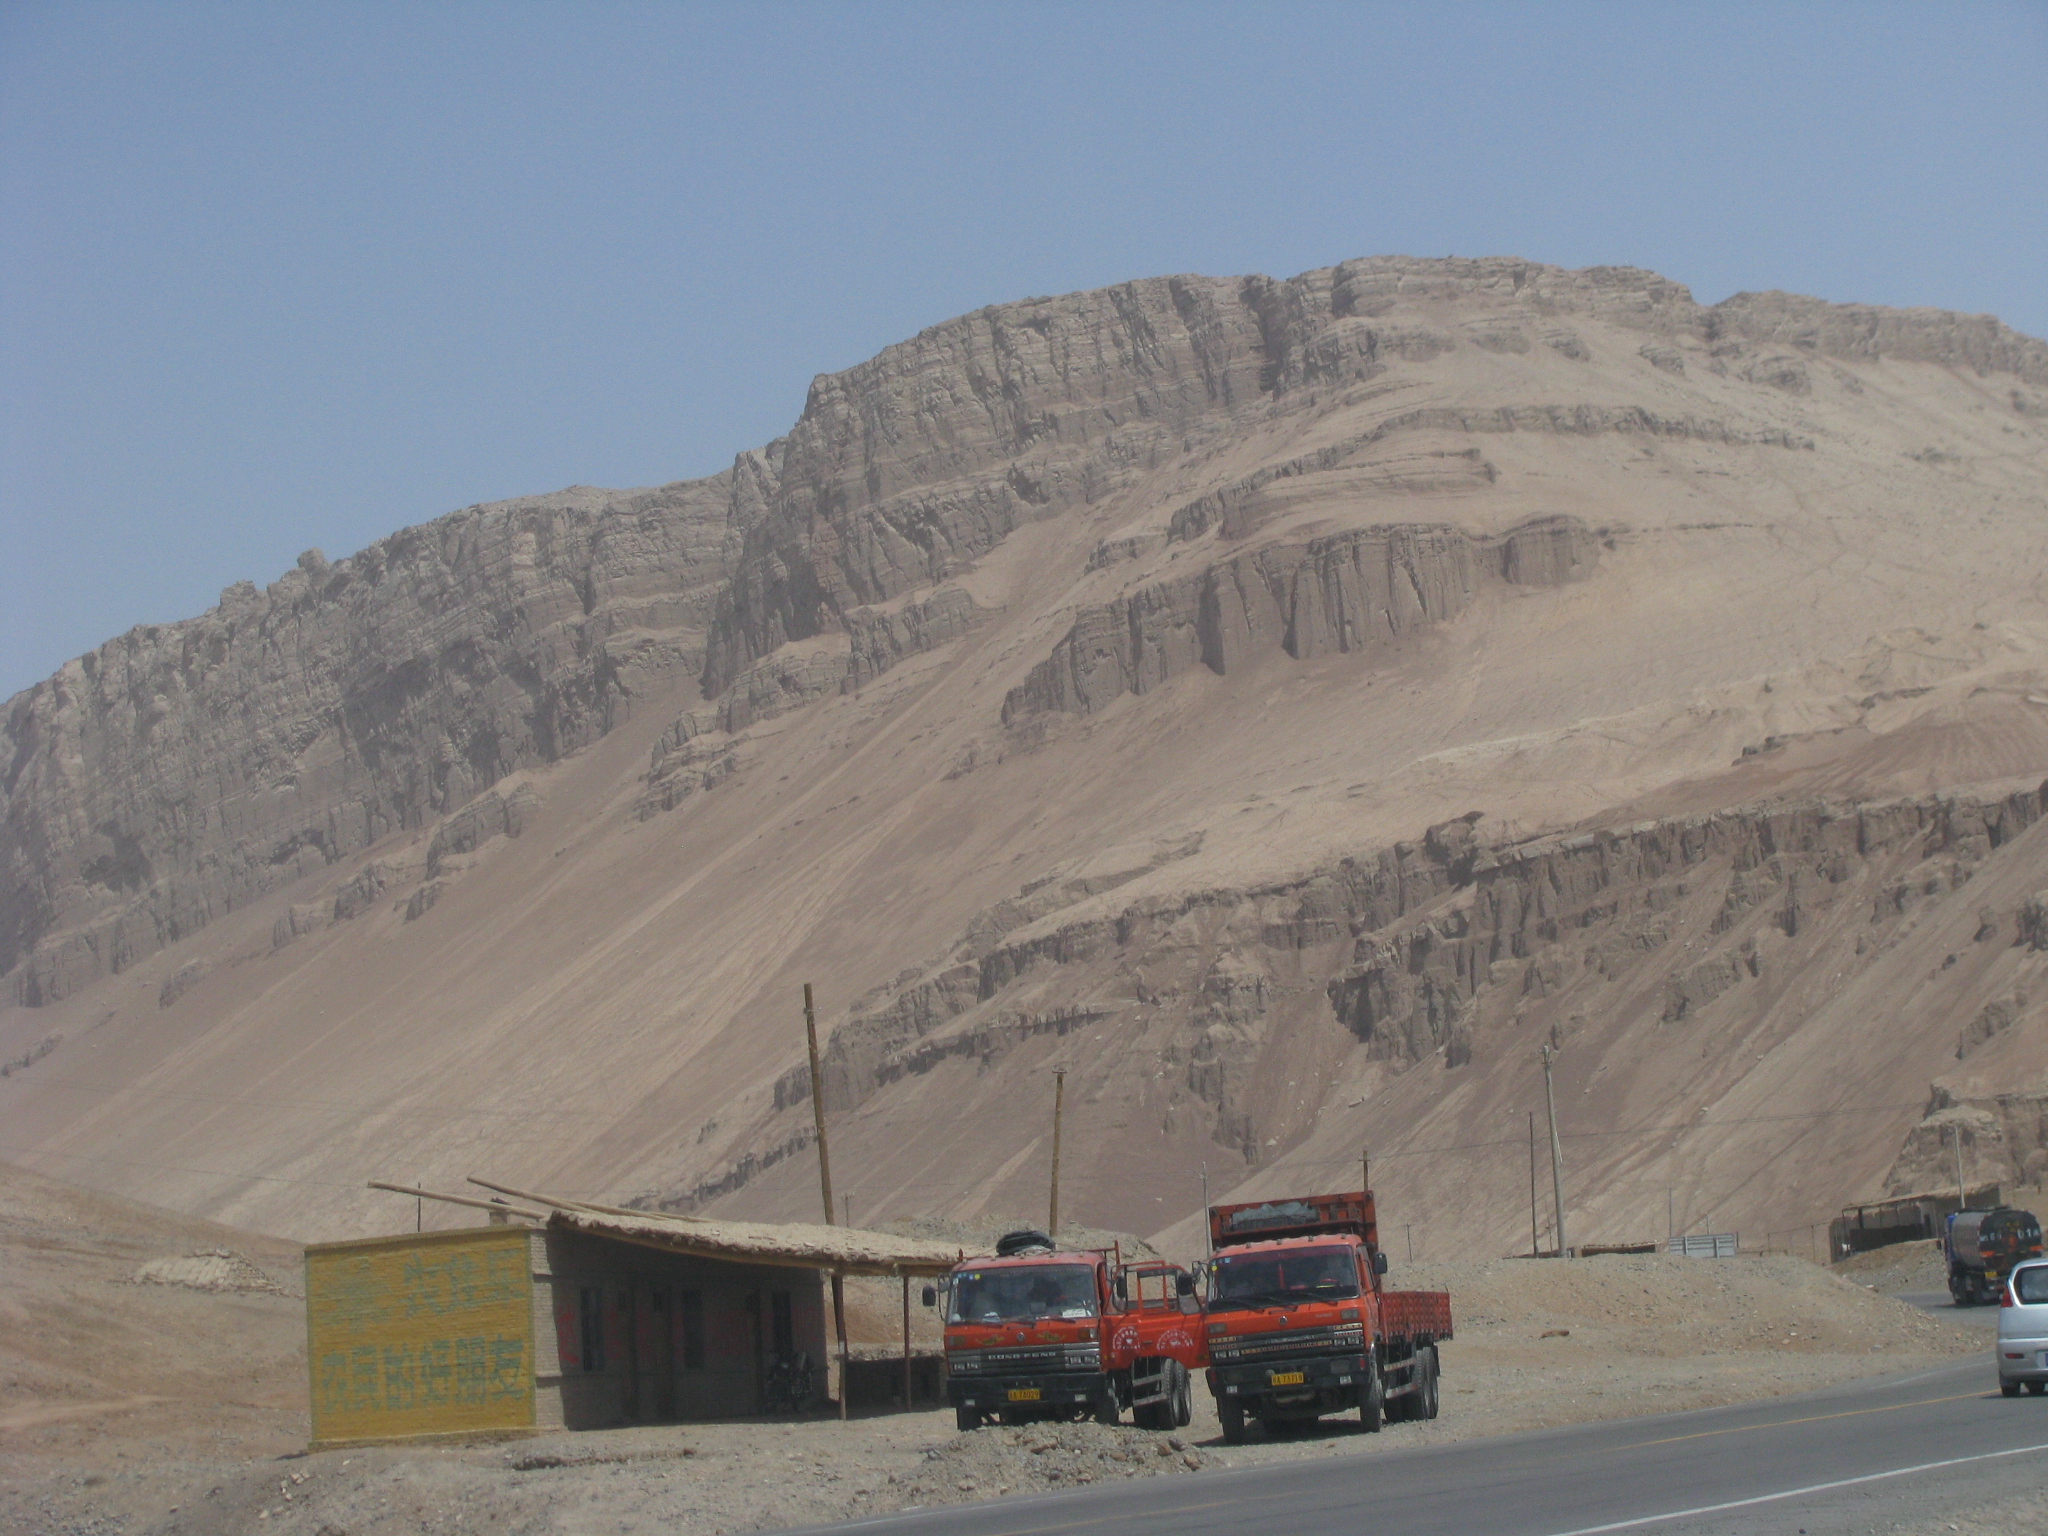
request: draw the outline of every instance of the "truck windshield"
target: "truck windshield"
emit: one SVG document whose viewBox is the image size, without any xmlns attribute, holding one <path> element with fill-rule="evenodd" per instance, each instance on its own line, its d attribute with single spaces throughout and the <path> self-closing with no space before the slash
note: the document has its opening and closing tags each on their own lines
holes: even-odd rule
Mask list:
<svg viewBox="0 0 2048 1536">
<path fill-rule="evenodd" d="M 1209 1302 L 1209 1311 L 1239 1310 L 1271 1305 L 1292 1305 L 1304 1302 L 1355 1298 L 1358 1294 L 1357 1262 L 1350 1248 L 1334 1247 L 1222 1256 L 1217 1257 Z"/>
<path fill-rule="evenodd" d="M 1050 1264 L 960 1272 L 954 1277 L 949 1321 L 956 1323 L 987 1323 L 1050 1318 L 1073 1319 L 1094 1317 L 1098 1313 L 1094 1270 L 1086 1265 Z"/>
</svg>

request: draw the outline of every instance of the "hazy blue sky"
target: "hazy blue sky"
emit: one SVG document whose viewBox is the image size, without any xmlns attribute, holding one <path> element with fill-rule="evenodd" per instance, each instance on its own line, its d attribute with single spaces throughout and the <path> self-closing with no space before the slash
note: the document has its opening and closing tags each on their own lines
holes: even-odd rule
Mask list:
<svg viewBox="0 0 2048 1536">
<path fill-rule="evenodd" d="M 234 579 L 270 580 L 310 545 L 338 557 L 387 532 L 470 503 L 584 483 L 636 486 L 710 472 L 788 428 L 815 373 L 845 367 L 926 325 L 988 303 L 1179 271 L 1286 274 L 1367 253 L 1512 254 L 1568 265 L 1637 263 L 1689 284 L 1703 301 L 1774 286 L 1848 300 L 1986 310 L 2037 336 L 2048 328 L 2048 5 L 1296 5 L 1018 5 L 43 4 L 0 2 L 0 697 L 129 626 L 198 614 Z"/>
</svg>

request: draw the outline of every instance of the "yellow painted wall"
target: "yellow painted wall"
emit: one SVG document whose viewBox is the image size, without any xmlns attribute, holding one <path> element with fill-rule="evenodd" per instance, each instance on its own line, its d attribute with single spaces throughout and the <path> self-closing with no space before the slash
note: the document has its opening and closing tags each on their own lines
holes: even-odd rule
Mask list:
<svg viewBox="0 0 2048 1536">
<path fill-rule="evenodd" d="M 313 1439 L 315 1443 L 526 1427 L 534 1422 L 534 1359 L 529 1232 L 522 1226 L 496 1227 L 317 1246 L 305 1252 Z"/>
</svg>

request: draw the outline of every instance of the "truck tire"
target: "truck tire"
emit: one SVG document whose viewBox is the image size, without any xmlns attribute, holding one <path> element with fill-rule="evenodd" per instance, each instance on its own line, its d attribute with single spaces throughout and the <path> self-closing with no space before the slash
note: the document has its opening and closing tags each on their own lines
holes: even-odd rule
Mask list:
<svg viewBox="0 0 2048 1536">
<path fill-rule="evenodd" d="M 1176 1384 L 1171 1400 L 1171 1413 L 1167 1428 L 1184 1428 L 1190 1425 L 1192 1420 L 1192 1397 L 1191 1374 L 1185 1366 L 1175 1362 Z"/>
<path fill-rule="evenodd" d="M 1216 1405 L 1223 1438 L 1226 1444 L 1237 1445 L 1245 1442 L 1245 1417 L 1242 1404 L 1231 1398 L 1220 1398 Z"/>
<path fill-rule="evenodd" d="M 1376 1357 L 1367 1355 L 1366 1382 L 1359 1389 L 1359 1418 L 1362 1429 L 1367 1433 L 1378 1433 L 1385 1422 L 1386 1405 L 1384 1380 L 1379 1371 Z"/>
<path fill-rule="evenodd" d="M 1108 1387 L 1096 1402 L 1093 1415 L 1095 1422 L 1105 1425 L 1117 1425 L 1120 1421 L 1120 1409 L 1113 1387 Z"/>
<path fill-rule="evenodd" d="M 978 1410 L 963 1406 L 956 1406 L 956 1427 L 961 1432 L 971 1432 L 981 1427 L 982 1415 Z"/>
<path fill-rule="evenodd" d="M 1438 1415 L 1440 1405 L 1438 1353 L 1434 1345 L 1424 1345 L 1417 1350 L 1417 1391 L 1408 1398 L 1409 1409 L 1406 1417 L 1412 1420 L 1434 1420 Z"/>
</svg>

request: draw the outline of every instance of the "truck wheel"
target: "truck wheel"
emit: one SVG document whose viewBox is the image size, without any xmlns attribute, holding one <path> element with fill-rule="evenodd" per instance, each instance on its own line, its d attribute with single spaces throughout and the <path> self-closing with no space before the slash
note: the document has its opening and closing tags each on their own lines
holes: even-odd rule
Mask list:
<svg viewBox="0 0 2048 1536">
<path fill-rule="evenodd" d="M 1176 1384 L 1171 1401 L 1171 1413 L 1168 1428 L 1185 1428 L 1192 1422 L 1192 1405 L 1191 1372 L 1175 1362 Z"/>
<path fill-rule="evenodd" d="M 1232 1445 L 1242 1444 L 1245 1439 L 1245 1417 L 1242 1404 L 1233 1399 L 1223 1398 L 1218 1400 L 1217 1411 L 1224 1441 Z"/>
<path fill-rule="evenodd" d="M 1375 1358 L 1367 1356 L 1367 1378 L 1360 1390 L 1359 1417 L 1363 1430 L 1368 1433 L 1379 1433 L 1385 1420 L 1386 1405 L 1384 1380 L 1381 1376 Z"/>
<path fill-rule="evenodd" d="M 1414 1420 L 1434 1420 L 1438 1415 L 1440 1403 L 1438 1354 L 1434 1345 L 1425 1345 L 1417 1351 L 1418 1389 L 1408 1400 L 1410 1405 L 1407 1417 Z"/>
<path fill-rule="evenodd" d="M 961 1432 L 971 1432 L 981 1427 L 982 1415 L 978 1410 L 963 1406 L 956 1406 L 956 1427 Z"/>
<path fill-rule="evenodd" d="M 1098 1399 L 1094 1406 L 1094 1422 L 1105 1425 L 1117 1425 L 1120 1421 L 1120 1409 L 1115 1396 L 1113 1388 L 1106 1388 L 1103 1396 Z"/>
</svg>

